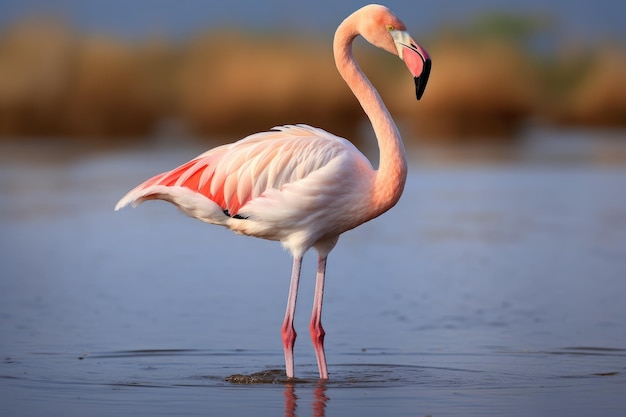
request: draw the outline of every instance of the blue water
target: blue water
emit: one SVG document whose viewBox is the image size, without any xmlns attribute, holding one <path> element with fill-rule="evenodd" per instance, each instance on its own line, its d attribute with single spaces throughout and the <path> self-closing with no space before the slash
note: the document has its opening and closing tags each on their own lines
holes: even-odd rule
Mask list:
<svg viewBox="0 0 626 417">
<path fill-rule="evenodd" d="M 80 153 L 48 147 L 3 147 L 0 153 L 0 416 L 75 415 L 324 415 L 328 416 L 583 415 L 623 416 L 626 412 L 626 157 L 624 142 L 600 141 L 584 135 L 536 142 L 536 138 L 515 149 L 478 158 L 475 153 L 415 151 L 405 194 L 393 211 L 343 236 L 330 257 L 323 318 L 330 375 L 329 382 L 320 384 L 308 332 L 316 263 L 313 253 L 305 259 L 296 320 L 296 383 L 285 383 L 280 335 L 292 261 L 277 243 L 236 236 L 226 230 L 189 219 L 168 204 L 152 202 L 114 213 L 113 204 L 129 189 L 151 175 L 183 162 L 203 150 L 193 146 Z M 239 385 L 227 381 L 228 376 L 269 371 L 267 383 Z"/>
</svg>

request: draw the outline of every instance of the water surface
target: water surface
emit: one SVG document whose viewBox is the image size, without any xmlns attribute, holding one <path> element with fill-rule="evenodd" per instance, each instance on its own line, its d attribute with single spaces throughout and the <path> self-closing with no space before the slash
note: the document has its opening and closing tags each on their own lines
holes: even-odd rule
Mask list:
<svg viewBox="0 0 626 417">
<path fill-rule="evenodd" d="M 235 415 L 436 415 L 588 415 L 623 416 L 626 410 L 626 170 L 611 145 L 575 137 L 563 157 L 561 141 L 532 142 L 494 163 L 435 163 L 423 152 L 412 166 L 403 198 L 391 212 L 343 236 L 329 259 L 324 314 L 330 381 L 320 384 L 308 332 L 316 263 L 313 253 L 305 259 L 296 320 L 296 382 L 285 382 L 280 335 L 292 261 L 277 243 L 236 236 L 226 230 L 189 219 L 165 203 L 152 203 L 114 213 L 113 205 L 127 190 L 156 172 L 174 167 L 201 152 L 198 148 L 161 148 L 60 157 L 48 148 L 3 148 L 0 169 L 0 415 Z M 249 375 L 262 372 L 265 380 L 252 384 L 235 384 L 226 378 L 236 374 Z"/>
</svg>

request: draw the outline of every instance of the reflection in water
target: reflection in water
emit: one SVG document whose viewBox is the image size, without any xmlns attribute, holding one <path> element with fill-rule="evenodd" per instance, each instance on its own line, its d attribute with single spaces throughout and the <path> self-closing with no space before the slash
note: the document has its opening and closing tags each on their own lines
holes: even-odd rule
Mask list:
<svg viewBox="0 0 626 417">
<path fill-rule="evenodd" d="M 326 402 L 330 399 L 326 394 L 327 387 L 326 385 L 326 381 L 319 381 L 315 390 L 314 391 L 314 397 L 312 407 L 314 417 L 320 417 L 325 415 Z"/>
<path fill-rule="evenodd" d="M 296 383 L 300 383 L 303 389 L 309 389 L 310 385 L 308 380 L 292 379 L 287 379 L 284 369 L 272 369 L 249 374 L 234 374 L 225 378 L 226 381 L 235 384 L 243 385 L 266 384 L 285 384 L 284 397 L 284 402 L 285 416 L 296 416 L 297 403 L 300 399 L 296 394 L 295 389 Z M 317 380 L 315 389 L 313 390 L 312 409 L 312 415 L 316 417 L 325 415 L 326 402 L 330 399 L 326 394 L 327 388 L 327 380 Z"/>
<path fill-rule="evenodd" d="M 284 415 L 287 417 L 295 416 L 295 412 L 297 407 L 297 400 L 298 398 L 295 393 L 295 383 L 287 383 L 285 387 L 284 395 L 285 399 L 285 411 Z"/>
<path fill-rule="evenodd" d="M 321 417 L 325 416 L 325 412 L 326 404 L 329 399 L 330 398 L 326 395 L 327 387 L 326 381 L 319 380 L 313 393 L 314 395 L 312 403 L 312 415 L 315 417 Z M 295 392 L 295 382 L 288 382 L 285 386 L 284 396 L 285 398 L 285 417 L 294 417 L 296 413 L 298 397 Z"/>
</svg>

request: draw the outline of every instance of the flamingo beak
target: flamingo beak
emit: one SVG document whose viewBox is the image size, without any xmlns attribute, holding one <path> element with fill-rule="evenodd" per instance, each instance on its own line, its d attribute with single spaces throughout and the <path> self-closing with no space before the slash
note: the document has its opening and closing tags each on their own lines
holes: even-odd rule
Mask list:
<svg viewBox="0 0 626 417">
<path fill-rule="evenodd" d="M 422 63 L 422 70 L 420 75 L 414 77 L 415 84 L 416 90 L 416 94 L 417 100 L 420 100 L 425 90 L 430 73 L 431 68 L 432 64 L 431 65 L 431 60 L 427 58 Z"/>
<path fill-rule="evenodd" d="M 403 31 L 395 31 L 392 34 L 399 56 L 405 63 L 410 72 L 414 76 L 417 100 L 420 100 L 425 90 L 430 73 L 431 67 L 431 60 L 429 54 L 411 38 L 407 32 Z"/>
</svg>

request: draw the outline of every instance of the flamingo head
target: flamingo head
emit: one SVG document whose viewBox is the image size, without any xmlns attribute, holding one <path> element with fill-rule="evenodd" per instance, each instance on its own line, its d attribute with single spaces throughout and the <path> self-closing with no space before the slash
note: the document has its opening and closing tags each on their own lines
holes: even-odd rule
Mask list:
<svg viewBox="0 0 626 417">
<path fill-rule="evenodd" d="M 359 18 L 359 32 L 368 42 L 401 58 L 413 76 L 415 81 L 417 100 L 421 99 L 427 84 L 431 68 L 431 60 L 429 54 L 411 37 L 402 21 L 383 5 L 368 5 L 355 12 Z"/>
</svg>

